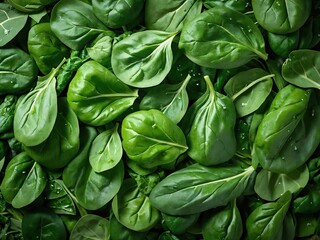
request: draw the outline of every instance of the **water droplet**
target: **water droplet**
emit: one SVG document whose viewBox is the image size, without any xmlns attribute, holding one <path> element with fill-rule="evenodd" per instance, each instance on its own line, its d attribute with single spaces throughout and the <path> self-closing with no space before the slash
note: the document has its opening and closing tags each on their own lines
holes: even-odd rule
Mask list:
<svg viewBox="0 0 320 240">
<path fill-rule="evenodd" d="M 156 128 L 156 124 L 154 124 L 153 123 L 152 128 Z"/>
<path fill-rule="evenodd" d="M 240 149 L 243 151 L 246 149 L 243 147 Z"/>
<path fill-rule="evenodd" d="M 245 6 L 245 8 L 246 8 L 250 7 L 250 3 L 248 1 Z"/>
<path fill-rule="evenodd" d="M 311 200 L 310 204 L 312 205 L 313 203 Z"/>
<path fill-rule="evenodd" d="M 283 157 L 281 157 L 282 160 L 286 160 L 285 159 L 284 155 Z"/>
<path fill-rule="evenodd" d="M 229 20 L 232 21 L 233 20 L 230 16 Z"/>
<path fill-rule="evenodd" d="M 301 97 L 301 101 L 304 101 L 303 97 L 302 99 Z"/>
<path fill-rule="evenodd" d="M 198 76 L 202 75 L 200 74 L 202 73 L 198 73 Z"/>
<path fill-rule="evenodd" d="M 6 29 L 4 29 L 4 34 L 7 35 L 10 33 L 10 30 Z"/>
<path fill-rule="evenodd" d="M 110 111 L 111 112 L 114 110 L 111 106 Z"/>
<path fill-rule="evenodd" d="M 197 83 L 194 85 L 198 86 L 201 84 Z"/>
<path fill-rule="evenodd" d="M 281 185 L 283 183 L 279 182 L 278 181 L 278 185 Z"/>
<path fill-rule="evenodd" d="M 294 150 L 297 151 L 298 150 L 297 146 L 294 146 Z"/>
<path fill-rule="evenodd" d="M 290 133 L 290 129 L 288 129 L 287 132 Z"/>
<path fill-rule="evenodd" d="M 308 227 L 312 226 L 312 225 L 309 221 L 307 224 Z"/>
<path fill-rule="evenodd" d="M 248 32 L 251 33 L 252 31 L 252 29 L 248 29 Z"/>
<path fill-rule="evenodd" d="M 11 79 L 10 83 L 13 84 L 14 83 Z"/>
<path fill-rule="evenodd" d="M 315 115 L 315 111 L 316 110 L 312 109 L 312 113 L 311 116 L 314 117 Z"/>
<path fill-rule="evenodd" d="M 26 171 L 22 171 L 22 174 L 26 174 Z"/>
<path fill-rule="evenodd" d="M 247 104 L 248 103 L 243 103 L 245 102 L 241 103 L 241 106 L 246 106 Z"/>
<path fill-rule="evenodd" d="M 279 6 L 281 5 L 280 2 L 276 2 L 276 5 Z"/>
<path fill-rule="evenodd" d="M 225 106 L 222 107 L 224 111 L 225 110 L 228 108 Z"/>
</svg>

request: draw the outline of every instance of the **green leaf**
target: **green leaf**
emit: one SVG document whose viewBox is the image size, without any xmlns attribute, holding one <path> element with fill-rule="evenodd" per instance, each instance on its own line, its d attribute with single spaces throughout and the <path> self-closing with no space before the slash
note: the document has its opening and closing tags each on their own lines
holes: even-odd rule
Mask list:
<svg viewBox="0 0 320 240">
<path fill-rule="evenodd" d="M 161 84 L 150 89 L 140 102 L 139 108 L 143 110 L 157 109 L 166 114 L 174 123 L 178 124 L 185 114 L 188 108 L 189 104 L 189 100 L 186 88 L 192 76 L 188 75 L 186 79 L 182 82 L 178 84 L 173 85 L 167 84 Z"/>
<path fill-rule="evenodd" d="M 46 173 L 42 167 L 28 156 L 24 151 L 11 159 L 9 163 L 6 168 L 4 177 L 2 181 L 0 189 L 3 196 L 7 202 L 11 203 L 13 207 L 17 208 L 21 208 L 31 203 L 38 198 L 43 191 L 45 187 L 47 182 L 47 178 Z"/>
<path fill-rule="evenodd" d="M 87 214 L 79 219 L 79 220 L 74 227 L 72 231 L 70 236 L 70 240 L 85 240 L 89 239 L 102 240 L 109 240 L 110 238 L 110 222 L 106 219 L 100 216 L 92 214 Z"/>
<path fill-rule="evenodd" d="M 118 132 L 118 123 L 114 127 L 103 132 L 98 135 L 93 142 L 90 150 L 89 159 L 91 166 L 95 172 L 102 172 L 110 169 L 114 167 L 118 164 L 122 157 L 123 152 L 122 147 L 120 136 Z"/>
<path fill-rule="evenodd" d="M 264 48 L 265 48 L 264 40 L 262 35 L 258 28 L 249 17 L 241 13 L 226 7 L 218 6 L 203 12 L 185 25 L 182 30 L 179 42 L 179 47 L 186 55 L 192 61 L 201 66 L 213 68 L 231 68 L 238 67 L 247 63 L 251 60 L 259 57 L 266 61 L 267 55 Z M 208 49 L 212 49 L 212 51 L 208 51 Z"/>
<path fill-rule="evenodd" d="M 23 146 L 24 149 L 28 154 L 31 157 L 40 164 L 45 167 L 49 169 L 57 169 L 62 168 L 68 164 L 75 156 L 78 152 L 80 143 L 79 134 L 79 126 L 77 117 L 68 104 L 66 98 L 58 98 L 58 112 L 57 117 L 52 130 L 48 138 L 38 145 L 32 146 Z"/>
<path fill-rule="evenodd" d="M 273 201 L 281 197 L 284 193 L 288 191 L 292 193 L 296 193 L 302 189 L 307 185 L 309 178 L 309 173 L 308 169 L 306 165 L 305 165 L 298 168 L 291 172 L 287 173 L 275 173 L 262 169 L 257 175 L 254 188 L 259 197 L 265 200 L 269 201 Z"/>
<path fill-rule="evenodd" d="M 85 62 L 78 70 L 76 74 L 70 83 L 67 94 L 67 98 L 70 106 L 81 121 L 89 125 L 96 126 L 102 126 L 114 120 L 131 107 L 138 96 L 138 90 L 132 89 L 118 79 L 111 71 L 94 61 Z"/>
<path fill-rule="evenodd" d="M 275 75 L 268 73 L 262 69 L 258 68 L 254 68 L 249 70 L 241 72 L 232 77 L 227 83 L 224 88 L 224 90 L 228 96 L 232 99 L 235 105 L 238 116 L 241 117 L 245 116 L 257 110 L 263 103 L 272 90 L 273 82 L 271 78 Z"/>
<path fill-rule="evenodd" d="M 111 58 L 111 62 L 112 68 L 116 76 L 122 81 L 128 85 L 141 88 L 151 87 L 161 83 L 169 72 L 171 68 L 173 60 L 173 55 L 171 47 L 172 42 L 177 33 L 169 33 L 161 31 L 151 30 L 145 30 L 147 31 L 137 32 L 122 40 L 114 45 Z"/>
<path fill-rule="evenodd" d="M 59 216 L 53 213 L 43 210 L 38 210 L 36 211 L 32 211 L 25 214 L 22 223 L 22 234 L 24 239 L 40 239 L 61 240 L 67 240 L 67 235 L 66 230 L 62 221 Z"/>
<path fill-rule="evenodd" d="M 47 76 L 39 77 L 37 86 L 34 89 L 24 96 L 17 106 L 14 119 L 14 134 L 16 139 L 22 143 L 27 146 L 34 146 L 39 144 L 43 142 L 48 138 L 54 126 L 56 120 L 57 114 L 57 95 L 55 87 L 56 87 L 56 80 L 55 76 L 62 63 L 57 68 L 52 70 Z"/>
<path fill-rule="evenodd" d="M 116 217 L 118 221 L 126 227 L 132 230 L 137 231 L 146 231 L 150 229 L 156 225 L 160 221 L 161 216 L 158 210 L 151 206 L 149 197 L 141 193 L 138 188 L 135 181 L 132 179 L 128 179 L 124 181 L 124 182 L 119 192 L 115 197 L 112 202 L 112 210 Z"/>
<path fill-rule="evenodd" d="M 283 222 L 289 208 L 291 200 L 291 193 L 287 192 L 276 202 L 272 202 L 266 203 L 256 208 L 248 217 L 246 221 L 247 236 L 248 240 L 265 239 L 281 239 L 282 235 Z"/>
<path fill-rule="evenodd" d="M 284 79 L 288 82 L 303 88 L 313 88 L 320 89 L 320 71 L 319 73 L 320 65 L 320 52 L 315 50 L 295 50 L 290 53 L 289 56 L 283 64 L 282 69 L 282 74 Z"/>
<path fill-rule="evenodd" d="M 184 23 L 188 20 L 193 20 L 194 17 L 200 14 L 202 6 L 202 2 L 198 0 L 180 0 L 176 1 L 164 0 L 160 1 L 154 0 L 147 0 L 145 8 L 145 24 L 148 29 L 164 31 L 168 32 L 172 32 L 181 31 Z"/>
<path fill-rule="evenodd" d="M 208 167 L 198 164 L 194 164 L 185 168 L 176 171 L 168 176 L 155 186 L 150 195 L 151 204 L 162 212 L 173 215 L 185 215 L 197 213 L 205 211 L 209 209 L 225 205 L 242 194 L 248 184 L 250 177 L 254 172 L 254 168 L 251 166 L 242 166 L 238 163 L 232 163 L 213 167 Z"/>
<path fill-rule="evenodd" d="M 96 17 L 90 4 L 80 0 L 76 0 L 71 2 L 68 0 L 63 0 L 55 4 L 52 10 L 50 22 L 52 30 L 55 34 L 60 40 L 62 42 L 70 48 L 74 50 L 82 50 L 86 44 L 92 40 L 101 33 L 105 33 L 105 34 L 110 36 L 114 36 L 114 33 L 111 31 Z"/>
<path fill-rule="evenodd" d="M 236 205 L 236 200 L 233 200 L 226 208 L 212 212 L 205 221 L 202 229 L 204 240 L 219 239 L 228 239 L 237 240 L 241 239 L 242 231 L 243 233 L 242 225 L 242 221 L 241 216 L 239 210 Z"/>
<path fill-rule="evenodd" d="M 192 159 L 204 165 L 208 166 L 222 163 L 231 159 L 235 153 L 236 149 L 235 127 L 236 119 L 236 113 L 234 105 L 231 99 L 228 97 L 215 91 L 209 78 L 206 75 L 205 79 L 207 86 L 206 92 L 192 105 L 190 107 L 181 123 L 185 132 L 189 149 L 187 153 Z"/>
<path fill-rule="evenodd" d="M 96 210 L 104 206 L 111 201 L 113 197 L 117 194 L 122 184 L 123 179 L 124 175 L 124 167 L 122 162 L 120 161 L 115 167 L 109 170 L 100 173 L 96 173 L 90 166 L 89 162 L 83 166 L 83 169 L 76 169 L 82 172 L 77 181 L 74 192 L 77 199 L 80 205 L 89 210 Z"/>
<path fill-rule="evenodd" d="M 20 12 L 14 9 L 10 4 L 4 3 L 0 3 L 0 47 L 2 47 L 13 39 L 22 29 L 25 25 L 27 21 L 28 17 L 28 15 Z"/>
<path fill-rule="evenodd" d="M 303 1 L 297 0 L 289 0 L 291 1 L 283 0 L 276 0 L 278 1 L 270 0 L 252 0 L 252 6 L 256 20 L 263 28 L 270 32 L 280 34 L 284 34 L 293 32 L 299 29 L 306 21 L 310 15 L 311 11 L 312 1 L 310 0 Z"/>
<path fill-rule="evenodd" d="M 178 156 L 187 150 L 186 139 L 181 129 L 168 118 L 165 114 L 158 110 L 153 109 L 148 111 L 143 110 L 137 111 L 126 116 L 123 121 L 121 132 L 123 140 L 123 148 L 130 159 L 137 162 L 143 167 L 150 168 L 168 163 L 173 162 L 178 158 Z"/>
</svg>

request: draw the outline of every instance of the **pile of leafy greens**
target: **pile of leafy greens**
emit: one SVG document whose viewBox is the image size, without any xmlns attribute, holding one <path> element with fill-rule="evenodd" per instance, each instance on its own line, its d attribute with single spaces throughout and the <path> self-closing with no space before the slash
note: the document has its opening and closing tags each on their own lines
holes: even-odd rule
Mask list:
<svg viewBox="0 0 320 240">
<path fill-rule="evenodd" d="M 150 240 L 275 239 L 320 239 L 320 50 L 320 4 L 318 0 L 160 0 L 7 0 L 0 3 L 0 239 L 58 239 Z"/>
</svg>

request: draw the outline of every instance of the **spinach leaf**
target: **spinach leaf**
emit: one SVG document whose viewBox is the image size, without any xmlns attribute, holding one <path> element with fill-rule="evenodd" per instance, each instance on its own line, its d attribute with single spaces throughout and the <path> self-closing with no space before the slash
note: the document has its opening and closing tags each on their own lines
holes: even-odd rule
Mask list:
<svg viewBox="0 0 320 240">
<path fill-rule="evenodd" d="M 114 33 L 105 26 L 95 15 L 93 11 L 92 6 L 84 1 L 80 0 L 76 0 L 71 2 L 68 0 L 62 0 L 53 6 L 50 22 L 51 29 L 60 40 L 63 43 L 73 50 L 82 50 L 85 45 L 92 40 L 101 33 L 105 33 L 105 34 L 110 36 L 114 36 Z"/>
<path fill-rule="evenodd" d="M 109 240 L 110 238 L 110 222 L 106 219 L 100 216 L 92 214 L 87 214 L 79 219 L 79 220 L 74 227 L 72 231 L 70 236 L 70 240 L 85 240 L 89 239 L 102 240 Z"/>
<path fill-rule="evenodd" d="M 311 0 L 302 1 L 298 0 L 289 0 L 291 1 L 283 0 L 276 0 L 278 1 L 270 0 L 252 0 L 252 6 L 256 20 L 263 28 L 270 32 L 280 34 L 284 34 L 293 32 L 299 29 L 307 20 L 310 15 L 311 11 Z"/>
<path fill-rule="evenodd" d="M 84 170 L 85 170 L 88 162 L 89 154 L 92 143 L 98 134 L 97 130 L 93 127 L 80 125 L 80 148 L 77 154 L 68 164 L 68 165 L 63 168 L 62 177 L 63 181 L 66 186 L 67 187 L 73 191 L 79 178 Z"/>
<path fill-rule="evenodd" d="M 173 62 L 173 55 L 171 47 L 172 42 L 177 33 L 171 33 L 153 30 L 145 30 L 147 31 L 137 32 L 122 40 L 115 44 L 112 51 L 111 62 L 112 68 L 116 76 L 125 83 L 131 86 L 142 88 L 151 87 L 160 84 L 164 79 L 170 70 Z"/>
<path fill-rule="evenodd" d="M 48 138 L 54 126 L 57 116 L 57 94 L 55 89 L 56 85 L 56 75 L 63 62 L 61 62 L 59 66 L 51 71 L 48 75 L 38 78 L 38 82 L 35 88 L 27 94 L 22 97 L 17 106 L 14 118 L 14 133 L 17 140 L 18 140 L 26 146 L 34 146 L 39 144 L 43 142 Z"/>
<path fill-rule="evenodd" d="M 187 232 L 190 227 L 197 222 L 200 216 L 200 214 L 199 213 L 188 215 L 179 216 L 169 215 L 164 213 L 160 213 L 162 214 L 162 224 L 167 228 L 173 233 L 179 235 L 184 233 Z"/>
<path fill-rule="evenodd" d="M 273 201 L 281 197 L 284 193 L 288 191 L 292 193 L 297 193 L 307 185 L 309 178 L 309 173 L 308 168 L 304 165 L 288 173 L 275 173 L 262 169 L 257 175 L 254 188 L 256 193 L 263 199 L 269 201 Z"/>
<path fill-rule="evenodd" d="M 185 22 L 192 19 L 200 13 L 202 6 L 202 2 L 198 0 L 180 0 L 176 1 L 164 0 L 160 2 L 156 0 L 147 0 L 145 8 L 145 24 L 148 29 L 164 31 L 169 32 L 176 32 L 181 30 Z"/>
<path fill-rule="evenodd" d="M 86 62 L 78 69 L 76 74 L 70 83 L 67 94 L 68 103 L 79 119 L 86 124 L 94 126 L 102 126 L 114 120 L 131 107 L 138 96 L 138 90 L 134 90 L 129 87 L 118 79 L 113 73 L 95 61 Z"/>
<path fill-rule="evenodd" d="M 50 23 L 41 23 L 35 25 L 29 30 L 28 37 L 28 48 L 29 52 L 34 59 L 38 67 L 43 74 L 47 74 L 54 68 L 58 66 L 63 59 L 69 57 L 69 49 L 55 36 L 50 27 Z"/>
<path fill-rule="evenodd" d="M 296 31 L 291 33 L 285 34 L 277 34 L 269 32 L 268 33 L 268 40 L 270 47 L 274 53 L 278 54 L 277 55 L 285 58 L 286 57 L 290 54 L 290 52 L 298 48 L 299 42 L 299 31 Z"/>
<path fill-rule="evenodd" d="M 242 226 L 242 221 L 241 217 L 240 212 L 236 204 L 236 200 L 233 200 L 226 208 L 212 212 L 212 215 L 207 218 L 204 223 L 203 228 L 203 234 L 204 240 L 219 239 L 230 239 L 237 240 L 241 239 L 242 231 L 243 231 Z"/>
<path fill-rule="evenodd" d="M 90 44 L 90 45 L 86 47 L 87 52 L 91 59 L 92 59 L 109 69 L 111 68 L 111 58 L 112 48 L 113 38 L 107 35 L 101 34 Z"/>
<path fill-rule="evenodd" d="M 218 6 L 203 12 L 183 27 L 179 42 L 179 46 L 189 59 L 201 66 L 215 68 L 234 68 L 246 64 L 251 60 L 259 57 L 266 61 L 267 55 L 265 51 L 265 45 L 263 37 L 257 26 L 254 23 L 249 17 L 241 13 L 226 7 Z M 208 51 L 208 49 L 212 49 L 212 51 Z"/>
<path fill-rule="evenodd" d="M 178 156 L 187 150 L 186 139 L 181 129 L 168 118 L 165 114 L 158 110 L 152 109 L 147 111 L 143 110 L 137 111 L 128 115 L 123 119 L 121 133 L 123 140 L 123 147 L 127 155 L 131 160 L 135 161 L 144 167 L 149 168 L 173 162 L 178 158 Z"/>
<path fill-rule="evenodd" d="M 189 108 L 182 123 L 187 140 L 188 149 L 187 154 L 194 160 L 205 165 L 213 165 L 225 162 L 231 159 L 235 153 L 236 149 L 236 141 L 234 127 L 235 129 L 236 118 L 236 114 L 234 105 L 229 97 L 226 96 L 215 91 L 209 78 L 205 77 L 207 88 L 206 92 Z"/>
<path fill-rule="evenodd" d="M 0 3 L 0 47 L 2 47 L 12 40 L 22 29 L 25 25 L 27 21 L 28 17 L 28 15 L 22 13 L 14 9 L 10 4 L 4 3 Z"/>
<path fill-rule="evenodd" d="M 66 189 L 66 188 L 62 180 L 58 179 L 53 179 L 49 180 L 45 190 L 44 189 L 44 193 L 46 200 L 46 206 L 54 212 L 54 213 L 59 214 L 76 215 L 76 207 L 72 198 L 72 197 Z"/>
<path fill-rule="evenodd" d="M 126 227 L 120 223 L 114 215 L 111 215 L 110 222 L 110 236 L 112 240 L 138 240 L 145 239 L 147 234 L 147 232 L 140 232 L 134 231 Z"/>
<path fill-rule="evenodd" d="M 45 187 L 47 182 L 47 178 L 45 170 L 37 163 L 33 160 L 24 152 L 22 152 L 11 159 L 5 170 L 5 174 L 0 187 L 1 192 L 6 201 L 10 203 L 13 207 L 17 208 L 21 208 L 28 205 L 37 199 L 43 191 Z"/>
<path fill-rule="evenodd" d="M 288 85 L 279 92 L 274 99 L 269 109 L 263 118 L 258 128 L 254 142 L 252 153 L 253 161 L 259 162 L 264 169 L 278 173 L 288 173 L 303 165 L 309 158 L 315 150 L 319 143 L 320 138 L 318 130 L 320 122 L 318 97 L 316 92 L 309 91 L 298 88 L 292 85 Z"/>
<path fill-rule="evenodd" d="M 0 95 L 7 94 L 14 94 L 16 95 L 28 91 L 32 86 L 36 79 L 37 73 L 38 72 L 37 67 L 34 61 L 27 53 L 22 50 L 18 48 L 12 47 L 14 48 L 0 48 L 0 76 L 1 80 L 0 87 Z"/>
<path fill-rule="evenodd" d="M 13 95 L 7 95 L 4 99 L 4 100 L 0 105 L 0 134 L 2 134 L 13 130 L 13 122 L 15 107 L 16 107 L 17 97 Z M 1 155 L 0 153 L 0 157 L 1 159 Z"/>
<path fill-rule="evenodd" d="M 168 176 L 155 186 L 150 195 L 150 200 L 153 206 L 160 210 L 162 212 L 173 215 L 187 215 L 202 212 L 212 208 L 225 205 L 242 194 L 248 184 L 250 177 L 254 172 L 254 168 L 251 166 L 245 166 L 235 162 L 213 167 L 208 167 L 198 164 L 194 164 L 185 168 L 176 171 Z"/>
<path fill-rule="evenodd" d="M 282 233 L 283 223 L 291 202 L 291 193 L 287 192 L 276 202 L 272 202 L 266 203 L 256 208 L 248 217 L 246 221 L 247 236 L 248 240 L 259 239 L 281 239 Z"/>
<path fill-rule="evenodd" d="M 57 0 L 8 0 L 9 3 L 18 10 L 22 12 L 31 13 L 35 13 L 41 11 L 45 6 L 46 5 L 50 4 L 56 1 Z"/>
<path fill-rule="evenodd" d="M 120 28 L 131 23 L 136 20 L 143 9 L 144 5 L 144 0 L 103 0 L 105 1 L 97 0 L 93 0 L 92 5 L 94 13 L 99 20 L 104 23 L 107 27 L 112 28 Z"/>
<path fill-rule="evenodd" d="M 117 165 L 121 159 L 123 151 L 120 136 L 118 132 L 118 124 L 114 124 L 116 125 L 99 134 L 94 140 L 91 147 L 89 155 L 89 159 L 91 166 L 95 172 L 102 172 L 111 169 Z"/>
<path fill-rule="evenodd" d="M 140 103 L 139 108 L 143 110 L 157 109 L 166 114 L 174 123 L 178 124 L 185 114 L 188 108 L 189 104 L 189 99 L 188 94 L 186 89 L 191 77 L 189 74 L 186 79 L 182 82 L 178 84 L 162 84 L 151 88 L 143 98 Z"/>
<path fill-rule="evenodd" d="M 135 181 L 132 179 L 126 179 L 123 184 L 119 192 L 115 197 L 112 202 L 112 210 L 115 216 L 120 223 L 126 227 L 132 230 L 137 231 L 146 231 L 150 229 L 156 225 L 160 220 L 161 216 L 158 210 L 151 205 L 149 197 L 141 193 L 138 188 Z"/>
<path fill-rule="evenodd" d="M 50 134 L 46 140 L 38 145 L 32 146 L 24 146 L 24 149 L 35 161 L 49 169 L 56 169 L 61 168 L 65 166 L 74 158 L 77 153 L 79 149 L 80 144 L 79 133 L 79 127 L 78 120 L 75 114 L 69 106 L 66 98 L 59 98 L 57 104 L 58 102 L 58 112 L 57 117 L 52 130 Z"/>
<path fill-rule="evenodd" d="M 96 210 L 106 205 L 118 192 L 122 184 L 123 179 L 124 175 L 124 164 L 120 161 L 115 167 L 109 170 L 98 173 L 94 171 L 91 167 L 89 162 L 85 163 L 82 169 L 76 169 L 82 173 L 78 178 L 74 191 L 78 203 L 86 209 L 91 210 Z"/>
<path fill-rule="evenodd" d="M 262 104 L 270 93 L 272 89 L 273 83 L 271 78 L 275 75 L 267 73 L 267 72 L 260 68 L 254 68 L 246 71 L 240 72 L 234 76 L 228 81 L 224 87 L 224 91 L 226 92 L 227 96 L 233 100 L 238 116 L 241 117 L 245 116 L 257 110 Z"/>
<path fill-rule="evenodd" d="M 22 223 L 22 233 L 24 239 L 42 239 L 59 240 L 63 240 L 67 239 L 67 234 L 64 226 L 62 221 L 59 216 L 53 213 L 43 210 L 37 210 L 39 211 L 31 212 L 27 213 L 23 218 Z"/>
<path fill-rule="evenodd" d="M 288 82 L 303 88 L 313 88 L 320 89 L 320 75 L 319 71 L 320 65 L 320 52 L 313 50 L 297 50 L 291 52 L 286 60 L 283 64 L 282 69 L 282 74 L 284 79 Z"/>
<path fill-rule="evenodd" d="M 302 191 L 302 192 L 298 197 L 294 199 L 293 204 L 293 210 L 295 213 L 310 214 L 316 214 L 320 209 L 320 190 L 318 186 L 316 185 L 309 185 L 311 186 L 307 186 L 305 191 Z"/>
</svg>

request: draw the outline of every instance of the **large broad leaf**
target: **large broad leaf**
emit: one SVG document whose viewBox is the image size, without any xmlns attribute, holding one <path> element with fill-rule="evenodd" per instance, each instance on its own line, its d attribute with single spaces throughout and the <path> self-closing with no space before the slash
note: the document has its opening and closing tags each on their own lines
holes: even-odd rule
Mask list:
<svg viewBox="0 0 320 240">
<path fill-rule="evenodd" d="M 111 28 L 120 28 L 132 23 L 138 19 L 144 6 L 144 0 L 103 0 L 105 1 L 97 0 L 93 0 L 92 5 L 94 13 L 100 21 L 101 21 L 107 26 Z"/>
<path fill-rule="evenodd" d="M 185 114 L 188 108 L 189 104 L 189 100 L 186 88 L 192 76 L 188 75 L 186 79 L 182 83 L 172 85 L 168 84 L 161 84 L 155 87 L 150 89 L 141 101 L 139 107 L 144 110 L 157 109 L 161 111 L 165 114 L 175 123 L 178 124 Z"/>
<path fill-rule="evenodd" d="M 140 192 L 135 181 L 132 179 L 128 179 L 124 181 L 124 182 L 119 192 L 112 202 L 112 210 L 115 216 L 120 223 L 126 227 L 132 230 L 137 231 L 146 231 L 152 228 L 158 223 L 161 218 L 159 211 L 151 205 L 150 200 L 148 196 Z"/>
<path fill-rule="evenodd" d="M 168 118 L 165 114 L 158 110 L 153 109 L 151 110 L 141 110 L 128 115 L 124 118 L 121 131 L 123 140 L 123 148 L 130 159 L 137 162 L 145 167 L 150 168 L 168 163 L 173 162 L 178 158 L 178 156 L 187 150 L 186 139 L 181 129 Z"/>
<path fill-rule="evenodd" d="M 106 219 L 100 216 L 92 214 L 87 214 L 79 219 L 79 220 L 74 227 L 72 231 L 70 236 L 70 240 L 85 240 L 89 239 L 100 240 L 109 240 L 110 238 L 110 222 Z"/>
<path fill-rule="evenodd" d="M 18 48 L 0 48 L 0 76 L 1 80 L 0 85 L 0 95 L 7 94 L 18 94 L 26 91 L 30 89 L 33 85 L 36 79 L 38 71 L 37 66 L 32 58 L 27 53 L 22 50 Z"/>
<path fill-rule="evenodd" d="M 288 60 L 287 58 L 282 67 L 282 74 L 284 79 L 288 82 L 303 88 L 313 88 L 320 89 L 320 52 L 315 50 L 298 50 L 290 52 Z"/>
<path fill-rule="evenodd" d="M 291 193 L 295 193 L 304 188 L 308 182 L 309 178 L 309 172 L 307 166 L 302 166 L 289 173 L 274 173 L 263 169 L 258 173 L 256 178 L 254 187 L 255 191 L 259 196 L 261 198 L 268 201 L 273 201 L 277 199 L 283 195 L 286 191 L 290 191 Z"/>
<path fill-rule="evenodd" d="M 206 92 L 189 108 L 182 122 L 186 136 L 189 149 L 187 153 L 194 160 L 204 165 L 213 165 L 225 162 L 231 159 L 235 153 L 236 149 L 235 127 L 236 119 L 236 113 L 234 105 L 231 99 L 228 97 L 215 91 L 213 87 L 212 83 L 208 77 L 205 77 L 207 88 Z"/>
<path fill-rule="evenodd" d="M 243 166 L 237 162 L 213 167 L 207 167 L 199 164 L 195 164 L 174 172 L 161 181 L 152 191 L 150 195 L 150 199 L 153 206 L 165 213 L 175 215 L 184 215 L 198 213 L 213 208 L 226 205 L 233 199 L 241 195 L 246 188 L 249 181 L 250 177 L 254 172 L 254 168 L 251 166 Z"/>
<path fill-rule="evenodd" d="M 69 189 L 74 190 L 74 189 L 79 178 L 84 170 L 86 169 L 85 166 L 87 166 L 90 149 L 93 141 L 98 134 L 97 130 L 94 128 L 89 126 L 83 125 L 81 125 L 80 132 L 80 148 L 77 154 L 63 170 L 62 174 L 62 178 L 64 183 Z"/>
<path fill-rule="evenodd" d="M 12 40 L 20 31 L 23 28 L 27 21 L 28 15 L 20 12 L 14 9 L 11 5 L 4 3 L 0 3 L 0 47 L 4 46 L 6 44 Z"/>
<path fill-rule="evenodd" d="M 173 60 L 173 55 L 171 47 L 171 44 L 174 38 L 177 33 L 170 33 L 152 30 L 147 30 L 142 32 L 137 32 L 115 44 L 112 52 L 111 61 L 113 71 L 120 80 L 131 86 L 142 88 L 154 86 L 161 83 L 169 72 L 171 68 Z"/>
<path fill-rule="evenodd" d="M 16 110 L 14 118 L 14 134 L 16 139 L 22 143 L 27 146 L 34 146 L 39 144 L 45 141 L 49 136 L 54 126 L 56 120 L 57 114 L 57 101 L 56 84 L 56 80 L 55 76 L 58 71 L 58 68 L 52 70 L 49 74 L 43 77 L 39 77 L 38 83 L 36 87 L 26 95 L 22 99 L 19 103 Z"/>
<path fill-rule="evenodd" d="M 22 221 L 22 234 L 24 239 L 40 239 L 61 240 L 67 240 L 67 235 L 66 230 L 62 220 L 59 216 L 51 212 L 43 210 L 38 210 L 36 211 L 30 211 L 25 214 Z"/>
<path fill-rule="evenodd" d="M 88 161 L 83 167 L 83 169 L 78 169 L 81 173 L 75 187 L 75 195 L 80 205 L 89 210 L 96 210 L 106 205 L 118 192 L 122 184 L 123 179 L 124 175 L 124 167 L 122 162 L 120 162 L 113 168 L 109 170 L 98 173 L 93 170 Z"/>
<path fill-rule="evenodd" d="M 251 113 L 258 109 L 263 103 L 272 90 L 273 82 L 271 78 L 275 75 L 268 73 L 262 69 L 258 68 L 254 68 L 249 70 L 241 72 L 232 77 L 227 83 L 224 88 L 224 90 L 227 94 L 233 101 L 235 105 L 238 116 L 242 117 Z"/>
<path fill-rule="evenodd" d="M 252 0 L 252 5 L 255 17 L 258 23 L 265 29 L 270 32 L 280 34 L 284 34 L 296 31 L 304 24 L 310 15 L 311 11 L 312 1 L 310 0 L 300 1 L 302 0 L 276 0 L 278 1 L 270 0 Z"/>
<path fill-rule="evenodd" d="M 123 151 L 120 136 L 118 132 L 118 124 L 117 124 L 111 128 L 106 130 L 98 135 L 93 142 L 90 150 L 89 159 L 91 166 L 95 172 L 102 172 L 110 169 L 114 167 L 118 164 L 122 157 Z"/>
<path fill-rule="evenodd" d="M 79 126 L 77 117 L 68 104 L 66 98 L 58 98 L 58 112 L 56 120 L 53 128 L 50 134 L 46 140 L 38 145 L 32 146 L 24 146 L 24 150 L 36 161 L 47 168 L 52 169 L 58 169 L 63 167 L 67 165 L 70 160 L 76 155 L 79 149 L 80 142 L 79 135 Z"/>
<path fill-rule="evenodd" d="M 291 193 L 287 192 L 276 202 L 272 202 L 266 203 L 256 208 L 248 217 L 246 221 L 247 237 L 248 240 L 265 239 L 271 239 L 280 240 L 282 236 L 283 223 L 290 205 L 291 201 Z"/>
<path fill-rule="evenodd" d="M 259 162 L 264 169 L 274 172 L 281 173 L 288 173 L 303 165 L 311 156 L 320 142 L 320 117 L 319 94 L 314 91 L 307 91 L 289 84 L 279 92 L 274 99 L 269 109 L 263 118 L 257 130 L 252 151 L 252 158 L 254 162 Z"/>
<path fill-rule="evenodd" d="M 46 173 L 42 167 L 28 156 L 24 151 L 14 157 L 9 163 L 5 171 L 5 175 L 2 181 L 1 186 L 1 192 L 6 201 L 12 204 L 12 206 L 16 208 L 20 208 L 26 206 L 31 203 L 37 198 L 38 198 L 43 191 L 45 187 L 47 182 L 47 178 Z"/>
<path fill-rule="evenodd" d="M 177 0 L 179 1 L 164 0 L 160 1 L 156 0 L 147 0 L 145 10 L 145 23 L 147 28 L 150 29 L 171 32 L 181 31 L 183 25 L 188 19 L 192 19 L 199 14 L 200 14 L 202 6 L 202 2 L 198 0 Z"/>
<path fill-rule="evenodd" d="M 70 83 L 67 94 L 67 98 L 70 106 L 81 121 L 89 125 L 98 126 L 104 125 L 114 120 L 131 107 L 138 96 L 138 90 L 132 89 L 118 79 L 111 71 L 94 61 L 88 61 L 81 66 Z"/>
<path fill-rule="evenodd" d="M 56 3 L 52 11 L 50 22 L 52 30 L 61 41 L 70 48 L 76 50 L 82 50 L 85 45 L 92 40 L 101 33 L 105 33 L 105 34 L 110 36 L 114 36 L 113 32 L 107 29 L 107 27 L 95 16 L 93 11 L 92 6 L 84 1 L 79 0 L 71 1 L 67 0 L 63 0 Z"/>
<path fill-rule="evenodd" d="M 259 57 L 265 60 L 267 59 L 267 55 L 265 51 L 265 46 L 263 37 L 259 29 L 249 17 L 241 13 L 226 7 L 217 6 L 202 13 L 184 26 L 182 30 L 179 43 L 179 47 L 186 55 L 189 59 L 201 66 L 215 68 L 234 68 L 246 64 L 251 60 Z"/>
</svg>

